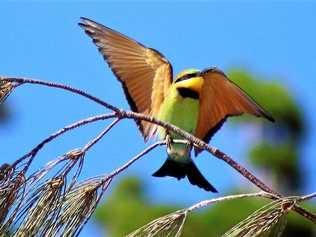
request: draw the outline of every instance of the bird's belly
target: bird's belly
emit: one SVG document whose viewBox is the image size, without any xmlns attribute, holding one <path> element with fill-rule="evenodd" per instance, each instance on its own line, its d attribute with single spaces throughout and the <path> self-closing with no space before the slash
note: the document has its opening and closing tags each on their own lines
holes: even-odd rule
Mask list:
<svg viewBox="0 0 316 237">
<path fill-rule="evenodd" d="M 168 96 L 165 100 L 161 106 L 159 113 L 158 118 L 159 119 L 172 124 L 190 133 L 194 133 L 198 122 L 199 102 L 197 99 L 189 98 L 183 98 L 179 96 Z M 160 129 L 159 134 L 160 138 L 164 138 L 166 134 L 165 133 L 164 129 Z M 181 138 L 178 134 L 170 133 L 171 137 L 177 139 Z"/>
</svg>

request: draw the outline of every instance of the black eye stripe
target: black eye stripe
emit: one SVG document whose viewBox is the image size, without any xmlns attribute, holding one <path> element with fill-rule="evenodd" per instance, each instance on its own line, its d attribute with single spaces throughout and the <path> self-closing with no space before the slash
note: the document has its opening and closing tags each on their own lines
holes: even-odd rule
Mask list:
<svg viewBox="0 0 316 237">
<path fill-rule="evenodd" d="M 199 98 L 199 93 L 190 89 L 184 88 L 177 88 L 178 91 L 180 95 L 184 98 L 200 99 Z"/>
<path fill-rule="evenodd" d="M 194 73 L 190 73 L 183 76 L 175 80 L 177 81 L 174 82 L 178 82 L 186 80 L 191 78 L 196 77 L 200 75 L 200 72 L 196 72 Z"/>
</svg>

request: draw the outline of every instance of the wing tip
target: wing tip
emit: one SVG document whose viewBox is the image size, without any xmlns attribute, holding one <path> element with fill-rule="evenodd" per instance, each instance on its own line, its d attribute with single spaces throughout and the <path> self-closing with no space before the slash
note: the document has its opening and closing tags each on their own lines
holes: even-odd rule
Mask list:
<svg viewBox="0 0 316 237">
<path fill-rule="evenodd" d="M 81 25 L 79 26 L 84 25 L 98 24 L 100 24 L 86 17 L 80 17 L 80 22 L 77 24 Z"/>
<path fill-rule="evenodd" d="M 260 109 L 258 115 L 258 117 L 262 117 L 268 120 L 269 121 L 274 123 L 276 121 L 273 117 L 269 112 L 267 112 L 261 108 Z"/>
<path fill-rule="evenodd" d="M 85 33 L 91 37 L 93 36 L 98 28 L 98 23 L 95 22 L 89 19 L 84 17 L 80 17 L 80 21 L 81 20 L 78 24 L 80 28 L 81 27 L 84 31 Z"/>
<path fill-rule="evenodd" d="M 273 123 L 277 121 L 272 117 L 273 116 L 265 112 L 264 115 L 264 117 L 268 120 Z"/>
<path fill-rule="evenodd" d="M 79 20 L 78 24 L 80 27 L 85 29 L 88 25 L 91 25 L 89 23 L 93 22 L 93 21 L 85 17 L 80 17 L 80 22 Z"/>
<path fill-rule="evenodd" d="M 105 26 L 97 22 L 85 17 L 80 17 L 80 22 L 78 22 L 78 25 L 89 35 L 93 35 L 94 33 L 102 31 L 103 28 L 113 30 L 108 27 Z"/>
</svg>

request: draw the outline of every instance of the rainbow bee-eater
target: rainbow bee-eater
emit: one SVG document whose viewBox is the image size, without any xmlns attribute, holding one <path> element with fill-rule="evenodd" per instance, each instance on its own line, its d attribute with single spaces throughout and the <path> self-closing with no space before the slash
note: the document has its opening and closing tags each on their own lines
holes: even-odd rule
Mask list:
<svg viewBox="0 0 316 237">
<path fill-rule="evenodd" d="M 240 88 L 227 78 L 223 72 L 216 68 L 209 68 L 201 71 L 193 69 L 187 69 L 178 74 L 174 81 L 172 67 L 168 60 L 158 51 L 148 47 L 116 31 L 86 18 L 82 18 L 79 24 L 92 39 L 117 78 L 121 83 L 128 102 L 133 111 L 152 116 L 158 119 L 172 124 L 199 138 L 208 143 L 213 135 L 217 132 L 229 116 L 235 116 L 247 113 L 273 121 L 273 118 Z M 193 162 L 190 155 L 193 146 L 183 143 L 171 142 L 183 138 L 172 132 L 168 132 L 154 124 L 144 121 L 136 121 L 140 131 L 145 141 L 157 134 L 161 140 L 167 138 L 168 144 L 167 149 L 168 157 L 162 167 L 152 175 L 158 177 L 170 176 L 180 179 L 187 177 L 190 183 L 208 191 L 217 192 L 215 188 L 204 178 Z M 201 150 L 195 149 L 197 155 Z"/>
</svg>

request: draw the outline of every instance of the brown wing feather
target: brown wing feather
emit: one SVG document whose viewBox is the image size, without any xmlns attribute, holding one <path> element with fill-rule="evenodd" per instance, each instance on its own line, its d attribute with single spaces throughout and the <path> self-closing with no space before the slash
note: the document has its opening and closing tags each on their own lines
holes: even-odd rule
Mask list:
<svg viewBox="0 0 316 237">
<path fill-rule="evenodd" d="M 127 99 L 133 111 L 147 114 L 152 116 L 156 116 L 172 81 L 172 68 L 170 64 L 161 53 L 153 49 L 148 48 L 122 34 L 107 27 L 85 18 L 81 18 L 82 22 L 79 24 L 92 39 L 116 76 L 122 84 Z M 155 134 L 156 130 L 156 125 L 143 121 L 137 123 L 145 139 L 146 140 Z"/>
<path fill-rule="evenodd" d="M 227 117 L 239 115 L 246 113 L 254 115 L 258 117 L 264 117 L 271 121 L 275 120 L 267 113 L 249 96 L 239 87 L 227 78 L 227 76 L 221 71 L 215 68 L 211 68 L 203 71 L 201 75 L 204 79 L 203 87 L 200 93 L 200 109 L 197 129 L 194 135 L 208 143 L 214 134 L 224 123 Z M 196 155 L 200 151 L 196 150 Z"/>
</svg>

